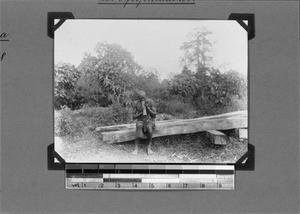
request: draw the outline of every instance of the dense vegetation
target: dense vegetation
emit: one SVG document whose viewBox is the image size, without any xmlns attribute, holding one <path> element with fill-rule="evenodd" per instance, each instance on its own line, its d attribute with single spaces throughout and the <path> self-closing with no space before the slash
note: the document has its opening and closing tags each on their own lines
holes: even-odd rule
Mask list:
<svg viewBox="0 0 300 214">
<path fill-rule="evenodd" d="M 160 80 L 157 70 L 145 70 L 134 60 L 134 56 L 120 45 L 100 42 L 95 47 L 96 56 L 86 52 L 78 67 L 64 63 L 55 64 L 54 79 L 55 110 L 60 113 L 57 119 L 59 134 L 63 134 L 78 133 L 88 128 L 92 129 L 96 126 L 118 124 L 131 122 L 131 103 L 135 98 L 135 90 L 144 90 L 148 96 L 156 103 L 158 113 L 162 113 L 179 118 L 189 118 L 247 109 L 247 82 L 243 76 L 236 71 L 230 70 L 222 73 L 211 65 L 212 58 L 210 54 L 212 46 L 208 37 L 212 32 L 201 29 L 195 29 L 189 36 L 188 40 L 180 47 L 183 52 L 182 63 L 182 72 L 169 79 Z"/>
</svg>

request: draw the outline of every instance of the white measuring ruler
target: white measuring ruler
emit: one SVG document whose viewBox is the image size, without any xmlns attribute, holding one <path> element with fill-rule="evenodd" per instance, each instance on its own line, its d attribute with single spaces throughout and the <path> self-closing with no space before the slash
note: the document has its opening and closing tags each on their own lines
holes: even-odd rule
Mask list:
<svg viewBox="0 0 300 214">
<path fill-rule="evenodd" d="M 128 165 L 112 164 L 105 166 L 102 164 L 69 165 L 69 163 L 66 168 L 66 182 L 65 184 L 67 189 L 116 189 L 120 190 L 141 189 L 158 189 L 165 190 L 169 189 L 173 190 L 184 189 L 189 190 L 193 189 L 200 190 L 234 190 L 234 184 L 235 170 L 234 165 L 176 165 L 168 166 L 167 164 L 163 170 L 160 164 L 156 169 L 154 165 L 139 165 L 138 169 L 134 170 L 134 165 Z"/>
</svg>

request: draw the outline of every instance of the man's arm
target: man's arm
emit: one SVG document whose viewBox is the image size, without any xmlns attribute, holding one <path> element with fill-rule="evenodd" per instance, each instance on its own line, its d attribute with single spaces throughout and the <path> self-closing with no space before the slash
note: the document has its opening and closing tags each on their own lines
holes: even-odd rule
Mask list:
<svg viewBox="0 0 300 214">
<path fill-rule="evenodd" d="M 134 121 L 136 119 L 143 114 L 141 113 L 143 112 L 139 113 L 136 106 L 136 103 L 134 103 L 133 108 L 133 114 L 132 117 Z"/>
<path fill-rule="evenodd" d="M 132 115 L 134 121 L 136 119 L 143 114 L 141 113 L 143 112 L 139 113 L 138 113 L 137 110 L 133 116 Z"/>
<path fill-rule="evenodd" d="M 153 102 L 152 102 L 150 106 L 146 106 L 146 109 L 148 113 L 149 113 L 151 117 L 155 117 L 157 113 L 156 110 L 156 109 Z"/>
</svg>

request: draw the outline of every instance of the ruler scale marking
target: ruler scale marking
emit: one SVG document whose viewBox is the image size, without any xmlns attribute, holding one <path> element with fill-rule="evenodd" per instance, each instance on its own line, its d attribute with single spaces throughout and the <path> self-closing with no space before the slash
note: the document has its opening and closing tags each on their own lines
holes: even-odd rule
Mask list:
<svg viewBox="0 0 300 214">
<path fill-rule="evenodd" d="M 180 189 L 195 190 L 234 190 L 234 175 L 235 177 L 234 165 L 160 165 L 122 164 L 66 164 L 66 168 L 65 185 L 67 189 L 93 189 L 122 190 L 141 189 L 145 190 L 149 189 L 160 190 L 176 190 Z"/>
</svg>

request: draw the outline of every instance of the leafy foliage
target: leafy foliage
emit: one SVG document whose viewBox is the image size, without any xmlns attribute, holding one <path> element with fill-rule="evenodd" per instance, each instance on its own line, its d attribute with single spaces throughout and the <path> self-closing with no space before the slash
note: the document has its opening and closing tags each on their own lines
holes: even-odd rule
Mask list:
<svg viewBox="0 0 300 214">
<path fill-rule="evenodd" d="M 65 106 L 59 111 L 55 111 L 55 133 L 59 136 L 63 137 L 66 136 L 73 137 L 82 135 L 90 132 L 91 131 L 95 130 L 96 127 L 114 125 L 122 123 L 128 123 L 132 122 L 131 110 L 127 108 L 124 108 L 118 104 L 114 104 L 109 107 L 84 107 L 80 109 L 76 110 L 72 110 Z"/>
<path fill-rule="evenodd" d="M 182 44 L 181 49 L 184 54 L 184 65 L 181 73 L 173 76 L 172 78 L 161 81 L 157 69 L 145 70 L 135 62 L 133 55 L 127 50 L 117 44 L 111 44 L 104 42 L 98 43 L 94 49 L 96 54 L 85 53 L 80 65 L 76 68 L 72 65 L 64 63 L 56 64 L 54 71 L 54 83 L 55 109 L 60 110 L 61 114 L 56 125 L 57 133 L 62 136 L 85 132 L 97 126 L 113 125 L 132 122 L 131 103 L 135 98 L 136 90 L 144 90 L 149 98 L 153 99 L 159 114 L 165 114 L 169 117 L 184 118 L 189 118 L 247 109 L 247 81 L 238 72 L 230 70 L 224 73 L 208 66 L 212 60 L 210 55 L 211 47 L 211 40 L 207 37 L 212 33 L 204 29 L 195 29 L 190 35 L 188 40 Z"/>
<path fill-rule="evenodd" d="M 81 88 L 77 86 L 77 82 L 80 77 L 80 73 L 73 65 L 62 63 L 62 64 L 55 66 L 54 73 L 54 86 L 55 108 L 59 109 L 63 106 L 67 106 L 71 108 L 72 109 L 76 109 L 80 108 L 82 104 L 83 104 L 85 99 L 83 95 L 81 93 Z"/>
<path fill-rule="evenodd" d="M 212 69 L 205 74 L 199 75 L 199 73 L 188 73 L 184 70 L 181 74 L 174 76 L 170 83 L 169 93 L 174 95 L 178 95 L 182 97 L 186 103 L 192 103 L 194 107 L 198 110 L 198 116 L 207 115 L 221 113 L 223 109 L 227 106 L 233 105 L 232 100 L 235 97 L 240 99 L 247 97 L 247 87 L 245 79 L 238 73 L 234 71 L 229 71 L 225 73 L 222 73 L 218 70 Z"/>
<path fill-rule="evenodd" d="M 193 99 L 197 94 L 201 86 L 199 81 L 196 77 L 191 71 L 184 69 L 181 74 L 175 75 L 173 79 L 170 82 L 169 86 L 169 90 L 170 94 L 177 95 L 179 95 L 184 98 L 184 100 L 188 102 L 189 101 Z"/>
<path fill-rule="evenodd" d="M 88 122 L 84 117 L 73 117 L 73 111 L 69 108 L 65 106 L 60 110 L 59 115 L 56 111 L 55 126 L 55 133 L 59 136 L 68 136 L 72 137 L 80 135 L 87 132 Z"/>
<path fill-rule="evenodd" d="M 134 81 L 137 77 L 137 73 L 141 70 L 140 66 L 135 62 L 131 53 L 126 50 L 117 44 L 98 43 L 95 49 L 97 56 L 91 56 L 90 54 L 86 54 L 79 67 L 79 68 L 82 73 L 79 83 L 84 89 L 85 93 L 85 97 L 89 98 L 88 102 L 92 103 L 97 106 L 107 106 L 113 103 L 118 103 L 125 106 L 130 105 L 134 87 L 135 87 Z"/>
</svg>

